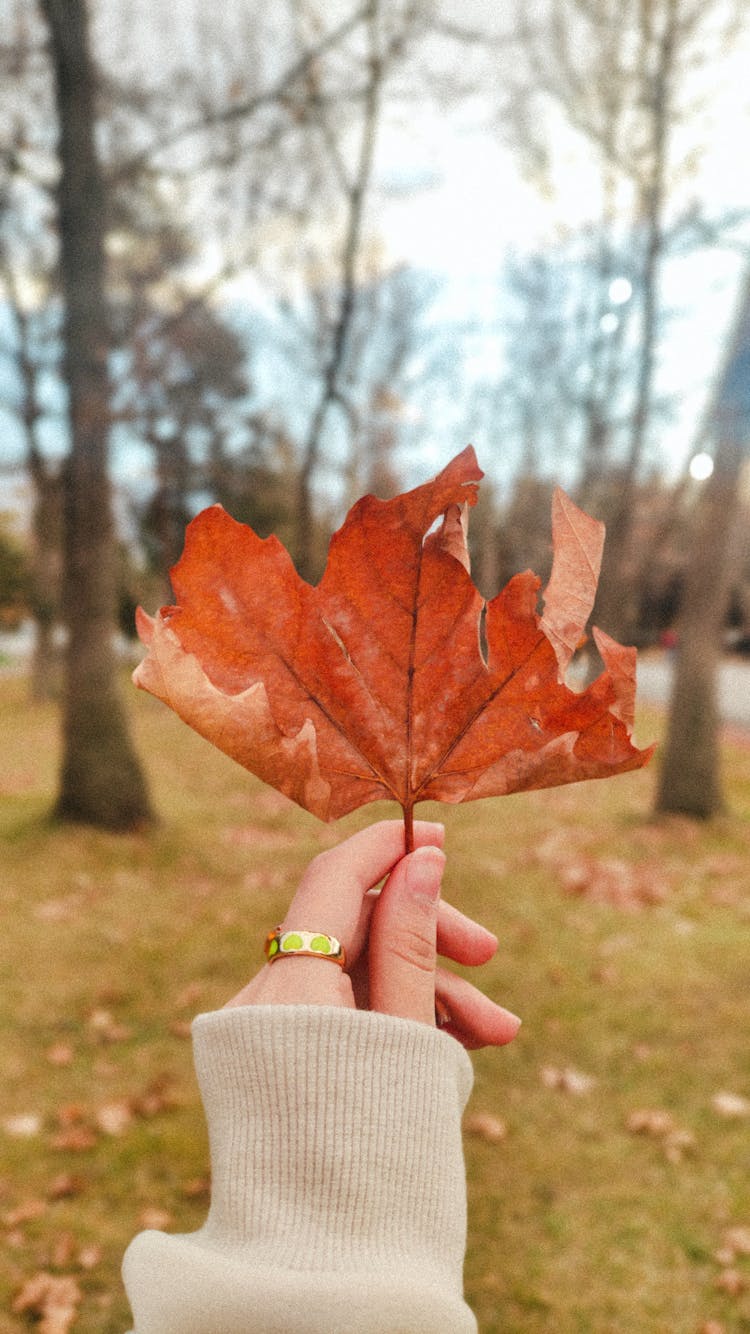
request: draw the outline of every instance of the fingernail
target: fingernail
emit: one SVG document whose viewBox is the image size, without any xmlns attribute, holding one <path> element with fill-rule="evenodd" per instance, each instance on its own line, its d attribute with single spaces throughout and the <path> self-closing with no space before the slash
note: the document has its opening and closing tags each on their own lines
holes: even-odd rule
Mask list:
<svg viewBox="0 0 750 1334">
<path fill-rule="evenodd" d="M 442 872 L 446 859 L 441 850 L 432 846 L 423 846 L 410 854 L 406 861 L 406 885 L 410 892 L 435 900 L 439 897 Z"/>
</svg>

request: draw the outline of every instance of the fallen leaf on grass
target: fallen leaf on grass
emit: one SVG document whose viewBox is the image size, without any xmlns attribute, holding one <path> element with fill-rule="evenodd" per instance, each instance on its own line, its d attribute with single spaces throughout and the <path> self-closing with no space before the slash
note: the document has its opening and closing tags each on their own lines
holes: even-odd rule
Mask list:
<svg viewBox="0 0 750 1334">
<path fill-rule="evenodd" d="M 584 845 L 592 839 L 585 830 L 565 826 L 547 834 L 531 852 L 529 859 L 546 867 L 556 876 L 565 892 L 594 902 L 603 903 L 628 911 L 660 904 L 670 895 L 672 884 L 672 872 L 665 867 L 663 859 L 654 858 L 635 861 L 599 855 Z"/>
<path fill-rule="evenodd" d="M 115 1137 L 122 1135 L 130 1126 L 134 1119 L 134 1113 L 130 1101 L 125 1098 L 100 1105 L 96 1110 L 94 1114 L 96 1125 L 104 1134 Z"/>
<path fill-rule="evenodd" d="M 53 1134 L 50 1138 L 50 1146 L 57 1151 L 72 1152 L 76 1153 L 89 1151 L 97 1145 L 97 1136 L 91 1128 L 85 1125 L 71 1125 Z"/>
<path fill-rule="evenodd" d="M 46 1050 L 45 1054 L 45 1058 L 49 1064 L 58 1067 L 64 1067 L 68 1066 L 73 1062 L 74 1056 L 74 1050 L 70 1042 L 60 1041 L 55 1043 Z"/>
<path fill-rule="evenodd" d="M 648 1062 L 652 1057 L 654 1053 L 653 1047 L 649 1044 L 645 1042 L 638 1042 L 633 1045 L 632 1052 L 634 1059 L 642 1063 Z"/>
<path fill-rule="evenodd" d="M 49 1262 L 52 1268 L 59 1269 L 70 1268 L 75 1250 L 76 1240 L 73 1232 L 67 1231 L 59 1234 L 54 1238 L 51 1246 Z"/>
<path fill-rule="evenodd" d="M 591 978 L 593 982 L 603 986 L 612 986 L 617 985 L 620 979 L 620 973 L 617 968 L 610 964 L 601 964 L 591 969 Z"/>
<path fill-rule="evenodd" d="M 80 1152 L 87 1151 L 96 1145 L 101 1134 L 114 1137 L 121 1136 L 130 1128 L 136 1118 L 150 1118 L 175 1107 L 178 1102 L 171 1090 L 172 1078 L 168 1073 L 155 1078 L 142 1092 L 111 1100 L 92 1109 L 77 1103 L 64 1105 L 57 1109 L 56 1118 L 59 1128 L 49 1139 L 53 1149 Z"/>
<path fill-rule="evenodd" d="M 63 1104 L 58 1108 L 55 1115 L 59 1129 L 50 1136 L 50 1144 L 53 1149 L 60 1151 L 85 1152 L 95 1147 L 98 1137 L 89 1119 L 87 1110 L 81 1103 Z"/>
<path fill-rule="evenodd" d="M 178 1009 L 190 1008 L 202 999 L 205 993 L 206 987 L 204 982 L 194 981 L 185 986 L 180 992 L 175 999 L 175 1007 Z"/>
<path fill-rule="evenodd" d="M 750 1099 L 730 1092 L 723 1091 L 716 1094 L 711 1101 L 711 1106 L 716 1113 L 726 1119 L 738 1119 L 750 1116 Z"/>
<path fill-rule="evenodd" d="M 698 1334 L 726 1334 L 726 1327 L 722 1322 L 714 1320 L 706 1320 L 700 1327 Z"/>
<path fill-rule="evenodd" d="M 714 1286 L 719 1289 L 725 1292 L 732 1297 L 738 1296 L 747 1288 L 747 1282 L 743 1275 L 737 1270 L 732 1268 L 723 1270 L 721 1274 L 716 1278 Z"/>
<path fill-rule="evenodd" d="M 595 1078 L 571 1067 L 560 1069 L 550 1066 L 544 1066 L 541 1072 L 541 1079 L 546 1088 L 557 1089 L 570 1094 L 581 1096 L 591 1091 L 597 1082 Z"/>
<path fill-rule="evenodd" d="M 714 1254 L 715 1261 L 724 1267 L 729 1267 L 733 1266 L 737 1258 L 750 1256 L 750 1227 L 744 1226 L 733 1226 L 724 1230 L 720 1247 Z"/>
<path fill-rule="evenodd" d="M 46 900 L 36 905 L 34 909 L 34 916 L 38 921 L 56 924 L 73 921 L 80 915 L 83 902 L 82 894 L 74 892 L 61 898 Z"/>
<path fill-rule="evenodd" d="M 99 1041 L 106 1043 L 114 1043 L 127 1040 L 132 1036 L 133 1031 L 131 1027 L 116 1020 L 109 1010 L 103 1009 L 95 1009 L 88 1017 L 87 1026 L 91 1034 Z"/>
<path fill-rule="evenodd" d="M 490 1143 L 499 1143 L 507 1137 L 507 1125 L 501 1118 L 489 1113 L 476 1112 L 467 1115 L 464 1121 L 464 1130 L 467 1134 L 481 1138 Z"/>
<path fill-rule="evenodd" d="M 741 887 L 734 882 L 726 884 L 718 884 L 711 886 L 709 893 L 709 901 L 717 907 L 738 910 L 745 916 L 749 905 Z"/>
<path fill-rule="evenodd" d="M 750 1226 L 737 1225 L 726 1229 L 723 1238 L 724 1245 L 730 1247 L 736 1255 L 750 1256 Z"/>
<path fill-rule="evenodd" d="M 141 1212 L 138 1220 L 141 1227 L 148 1230 L 162 1230 L 170 1226 L 173 1221 L 173 1216 L 167 1211 L 161 1208 L 155 1206 L 153 1207 L 145 1207 Z"/>
<path fill-rule="evenodd" d="M 187 1040 L 191 1038 L 192 1028 L 191 1021 L 187 1020 L 172 1020 L 167 1027 L 171 1035 L 183 1040 Z"/>
<path fill-rule="evenodd" d="M 49 1184 L 46 1191 L 47 1199 L 54 1200 L 76 1197 L 84 1191 L 86 1183 L 84 1178 L 71 1172 L 64 1172 L 56 1175 Z"/>
<path fill-rule="evenodd" d="M 30 1112 L 16 1114 L 5 1117 L 1 1123 L 3 1131 L 8 1135 L 15 1138 L 32 1138 L 41 1132 L 43 1121 L 41 1116 L 36 1113 Z"/>
<path fill-rule="evenodd" d="M 716 853 L 701 859 L 700 868 L 703 874 L 707 877 L 741 879 L 747 875 L 747 856 L 734 853 Z"/>
<path fill-rule="evenodd" d="M 630 1113 L 626 1121 L 627 1128 L 631 1133 L 650 1136 L 659 1138 L 671 1133 L 675 1128 L 674 1118 L 669 1111 L 662 1109 L 637 1109 Z"/>
<path fill-rule="evenodd" d="M 188 528 L 184 553 L 170 574 L 177 605 L 162 609 L 154 620 L 139 609 L 137 625 L 149 652 L 135 673 L 135 683 L 163 700 L 193 728 L 256 775 L 323 820 L 333 820 L 375 800 L 390 799 L 402 806 L 408 833 L 415 803 L 432 800 L 456 802 L 613 775 L 644 766 L 651 752 L 635 750 L 630 740 L 635 702 L 635 651 L 593 631 L 606 670 L 591 686 L 577 694 L 562 681 L 594 603 L 604 529 L 557 490 L 553 503 L 554 561 L 541 616 L 537 608 L 540 580 L 529 571 L 518 575 L 487 605 L 471 581 L 466 534 L 468 507 L 476 503 L 481 476 L 473 449 L 467 448 L 431 482 L 386 502 L 369 495 L 357 502 L 331 541 L 325 572 L 315 588 L 301 579 L 276 536 L 263 540 L 216 505 L 200 513 Z"/>
<path fill-rule="evenodd" d="M 573 895 L 626 910 L 631 910 L 663 903 L 669 895 L 670 885 L 668 877 L 661 866 L 656 863 L 631 863 L 623 859 L 607 858 L 601 859 L 591 856 L 580 856 L 557 868 L 559 879 L 565 891 Z"/>
<path fill-rule="evenodd" d="M 71 1276 L 56 1276 L 46 1272 L 39 1272 L 27 1280 L 13 1301 L 12 1309 L 15 1314 L 30 1314 L 40 1317 L 39 1334 L 67 1334 L 75 1320 L 82 1296 L 78 1282 Z"/>
<path fill-rule="evenodd" d="M 273 851 L 290 848 L 294 845 L 295 840 L 293 835 L 287 831 L 265 828 L 249 825 L 234 827 L 227 827 L 223 832 L 223 839 L 231 845 L 266 851 Z"/>
<path fill-rule="evenodd" d="M 79 1103 L 67 1103 L 59 1106 L 55 1113 L 55 1117 L 58 1124 L 63 1127 L 79 1124 L 85 1120 L 87 1114 L 85 1105 Z"/>
<path fill-rule="evenodd" d="M 16 796 L 38 786 L 39 776 L 34 770 L 16 770 L 4 773 L 0 783 L 0 796 Z"/>
<path fill-rule="evenodd" d="M 150 1118 L 166 1111 L 174 1109 L 178 1104 L 178 1100 L 172 1090 L 172 1077 L 166 1073 L 154 1078 L 142 1093 L 134 1095 L 129 1099 L 130 1105 L 135 1115 L 145 1118 Z"/>
<path fill-rule="evenodd" d="M 479 1281 L 481 1288 L 485 1291 L 492 1293 L 497 1293 L 502 1292 L 504 1288 L 504 1284 L 502 1278 L 495 1272 L 491 1271 L 483 1274 Z"/>
<path fill-rule="evenodd" d="M 685 1156 L 693 1152 L 696 1144 L 695 1137 L 689 1130 L 678 1128 L 664 1139 L 664 1150 L 667 1160 L 675 1165 L 680 1164 Z"/>
<path fill-rule="evenodd" d="M 91 1271 L 101 1263 L 103 1255 L 103 1249 L 98 1243 L 90 1243 L 80 1247 L 75 1258 L 77 1266 L 86 1271 Z"/>
<path fill-rule="evenodd" d="M 257 868 L 245 874 L 242 881 L 242 888 L 253 893 L 259 889 L 269 893 L 283 888 L 287 881 L 287 877 L 284 871 L 279 868 Z"/>
<path fill-rule="evenodd" d="M 211 1186 L 211 1181 L 209 1176 L 191 1178 L 183 1183 L 181 1189 L 181 1193 L 185 1199 L 199 1199 L 210 1198 Z"/>
<path fill-rule="evenodd" d="M 62 1105 L 55 1111 L 56 1130 L 51 1133 L 49 1141 L 52 1148 L 62 1151 L 82 1152 L 94 1147 L 97 1141 L 97 1136 L 87 1118 L 86 1108 L 79 1103 Z"/>
<path fill-rule="evenodd" d="M 43 1216 L 47 1209 L 47 1201 L 42 1199 L 30 1199 L 3 1214 L 1 1220 L 4 1227 L 13 1228 L 24 1223 L 36 1220 Z"/>
<path fill-rule="evenodd" d="M 626 1122 L 627 1129 L 633 1134 L 644 1135 L 660 1140 L 667 1160 L 676 1165 L 682 1162 L 685 1155 L 691 1153 L 695 1148 L 695 1138 L 692 1132 L 677 1125 L 671 1113 L 664 1109 L 639 1109 L 630 1113 Z"/>
<path fill-rule="evenodd" d="M 101 1262 L 103 1254 L 103 1248 L 98 1243 L 87 1243 L 80 1246 L 73 1232 L 66 1231 L 59 1234 L 54 1238 L 50 1253 L 50 1264 L 53 1268 L 60 1269 L 69 1268 L 74 1265 L 87 1272 L 97 1267 Z"/>
</svg>

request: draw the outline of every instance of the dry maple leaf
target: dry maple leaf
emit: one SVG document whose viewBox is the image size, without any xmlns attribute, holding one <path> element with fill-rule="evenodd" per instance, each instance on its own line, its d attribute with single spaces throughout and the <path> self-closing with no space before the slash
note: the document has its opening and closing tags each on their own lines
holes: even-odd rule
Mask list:
<svg viewBox="0 0 750 1334">
<path fill-rule="evenodd" d="M 506 1122 L 493 1114 L 484 1112 L 469 1113 L 464 1119 L 463 1130 L 467 1134 L 481 1138 L 490 1143 L 499 1143 L 507 1137 L 508 1131 Z"/>
<path fill-rule="evenodd" d="M 562 681 L 593 606 L 603 543 L 603 526 L 582 512 L 558 489 L 553 502 L 554 561 L 541 617 L 536 610 L 540 581 L 531 571 L 519 574 L 487 605 L 471 581 L 466 540 L 466 509 L 475 503 L 481 476 L 473 449 L 467 448 L 431 482 L 385 502 L 368 495 L 356 503 L 331 541 L 326 569 L 317 588 L 302 581 L 278 538 L 263 539 L 215 505 L 200 513 L 188 528 L 184 553 L 171 574 L 177 606 L 163 608 L 154 620 L 139 610 L 138 629 L 149 650 L 133 679 L 172 707 L 192 727 L 251 771 L 323 820 L 335 819 L 373 800 L 394 799 L 403 809 L 410 848 L 414 804 L 429 799 L 456 802 L 610 775 L 641 767 L 651 753 L 635 749 L 630 740 L 635 694 L 635 651 L 593 631 L 606 670 L 586 691 L 574 693 Z"/>
<path fill-rule="evenodd" d="M 31 1314 L 41 1317 L 38 1334 L 67 1334 L 75 1320 L 82 1295 L 76 1280 L 70 1276 L 55 1276 L 47 1272 L 39 1272 L 27 1280 L 13 1301 L 12 1309 L 15 1314 Z"/>
</svg>

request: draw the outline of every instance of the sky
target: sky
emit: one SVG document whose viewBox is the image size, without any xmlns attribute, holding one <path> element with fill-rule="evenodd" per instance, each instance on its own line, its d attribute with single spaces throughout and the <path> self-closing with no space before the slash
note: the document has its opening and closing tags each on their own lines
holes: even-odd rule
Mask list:
<svg viewBox="0 0 750 1334">
<path fill-rule="evenodd" d="M 596 187 L 590 146 L 559 123 L 553 161 L 555 172 L 555 197 L 545 199 L 521 176 L 518 165 L 478 105 L 475 116 L 446 132 L 446 125 L 432 116 L 403 134 L 398 126 L 387 128 L 380 148 L 385 180 L 418 181 L 428 160 L 432 170 L 422 189 L 411 196 L 401 190 L 386 204 L 377 217 L 390 255 L 432 268 L 443 277 L 457 312 L 477 328 L 479 348 L 483 328 L 488 369 L 498 351 L 489 331 L 498 317 L 497 279 L 503 256 L 512 251 L 528 252 L 551 245 L 561 222 L 571 231 L 591 218 L 591 196 Z M 721 364 L 723 343 L 735 317 L 737 293 L 750 251 L 750 228 L 746 225 L 735 234 L 740 245 L 674 258 L 662 273 L 661 297 L 672 318 L 659 369 L 658 390 L 675 398 L 676 412 L 661 437 L 663 467 L 668 476 L 681 470 L 694 451 L 708 396 Z M 750 85 L 747 78 L 750 55 L 746 40 L 711 101 L 705 125 L 705 151 L 691 188 L 718 215 L 723 209 L 750 208 Z"/>
<path fill-rule="evenodd" d="M 389 262 L 407 262 L 436 275 L 444 289 L 439 308 L 458 325 L 472 325 L 471 359 L 476 372 L 491 374 L 498 364 L 498 273 L 507 252 L 549 245 L 562 219 L 570 230 L 589 215 L 593 167 L 590 148 L 560 123 L 555 130 L 554 199 L 544 198 L 521 176 L 516 160 L 503 146 L 486 99 L 476 99 L 459 109 L 416 113 L 413 106 L 392 116 L 380 131 L 377 160 L 377 195 L 368 215 L 368 228 L 379 237 Z M 659 386 L 678 393 L 679 411 L 662 439 L 670 468 L 679 469 L 691 452 L 712 377 L 720 361 L 722 341 L 731 320 L 741 262 L 736 253 L 727 252 L 673 262 L 665 272 L 663 294 L 668 307 L 682 315 L 673 324 Z M 708 150 L 701 165 L 701 193 L 719 207 L 750 204 L 750 156 L 746 148 L 749 126 L 746 48 L 712 101 L 706 131 Z M 154 0 L 131 0 L 129 5 L 109 0 L 114 13 L 129 14 L 128 25 L 147 27 Z M 465 22 L 492 21 L 498 13 L 495 0 L 464 0 L 460 15 Z M 0 461 L 18 452 L 18 434 L 5 417 L 0 428 Z M 451 423 L 444 423 L 431 453 L 428 441 L 424 466 L 442 464 Z M 144 461 L 134 455 L 119 461 L 119 473 L 126 478 L 141 469 Z M 124 23 L 111 30 L 111 41 L 133 54 Z M 241 0 L 227 0 L 226 10 L 239 23 Z M 177 11 L 186 22 L 195 0 L 180 0 Z M 106 37 L 105 2 L 98 7 L 100 28 Z M 161 60 L 167 47 L 151 52 Z M 467 442 L 457 438 L 456 451 Z"/>
</svg>

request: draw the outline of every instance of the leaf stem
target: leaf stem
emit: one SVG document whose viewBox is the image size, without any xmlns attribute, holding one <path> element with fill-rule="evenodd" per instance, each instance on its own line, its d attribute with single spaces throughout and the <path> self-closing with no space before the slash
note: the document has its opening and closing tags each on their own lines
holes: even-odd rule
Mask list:
<svg viewBox="0 0 750 1334">
<path fill-rule="evenodd" d="M 405 832 L 405 854 L 411 853 L 414 849 L 414 832 L 413 809 L 413 803 L 402 807 L 403 811 Z"/>
</svg>

